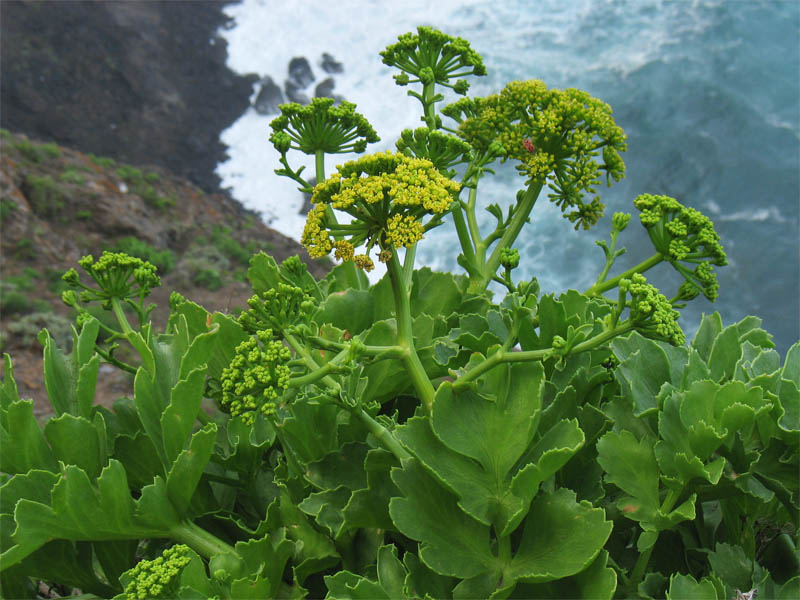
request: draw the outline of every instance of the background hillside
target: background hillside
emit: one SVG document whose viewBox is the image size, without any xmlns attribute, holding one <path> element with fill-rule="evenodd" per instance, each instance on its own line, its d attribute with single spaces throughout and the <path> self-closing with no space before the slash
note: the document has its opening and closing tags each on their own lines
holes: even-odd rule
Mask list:
<svg viewBox="0 0 800 600">
<path fill-rule="evenodd" d="M 266 227 L 257 215 L 222 194 L 206 194 L 195 185 L 157 166 L 136 167 L 50 143 L 43 143 L 2 130 L 0 144 L 0 250 L 0 317 L 3 351 L 12 355 L 21 396 L 36 398 L 39 415 L 46 409 L 46 395 L 42 385 L 41 350 L 35 335 L 46 326 L 63 347 L 71 345 L 70 310 L 61 303 L 61 275 L 85 254 L 99 255 L 104 249 L 122 250 L 157 264 L 163 285 L 153 292 L 151 299 L 158 307 L 153 316 L 157 325 L 166 323 L 169 293 L 174 289 L 211 310 L 233 312 L 244 306 L 252 290 L 245 280 L 248 261 L 253 252 L 266 251 L 280 261 L 296 253 L 307 259 L 306 251 L 292 240 Z M 111 369 L 117 379 L 102 379 L 97 400 L 106 403 L 128 390 L 130 382 Z M 311 262 L 310 271 L 319 276 L 326 271 L 325 263 Z"/>
</svg>

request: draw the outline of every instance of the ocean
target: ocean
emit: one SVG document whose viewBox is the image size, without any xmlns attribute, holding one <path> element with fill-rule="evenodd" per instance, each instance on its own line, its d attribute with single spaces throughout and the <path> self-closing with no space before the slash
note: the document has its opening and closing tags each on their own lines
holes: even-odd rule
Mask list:
<svg viewBox="0 0 800 600">
<path fill-rule="evenodd" d="M 800 3 L 796 0 L 687 1 L 643 0 L 505 0 L 371 2 L 354 0 L 325 3 L 318 0 L 245 0 L 224 9 L 234 22 L 219 33 L 228 43 L 228 66 L 237 73 L 267 75 L 281 84 L 286 78 L 289 59 L 306 56 L 316 79 L 305 92 L 311 96 L 315 85 L 329 76 L 320 66 L 323 52 L 331 55 L 344 66 L 343 73 L 334 75 L 334 93 L 356 104 L 383 139 L 369 147 L 370 152 L 390 149 L 403 128 L 419 126 L 419 104 L 393 83 L 393 70 L 382 64 L 378 52 L 421 24 L 466 38 L 483 57 L 489 75 L 471 80 L 471 95 L 484 96 L 499 91 L 509 80 L 541 79 L 551 88 L 579 87 L 610 104 L 628 139 L 626 179 L 598 191 L 606 205 L 606 218 L 589 231 L 576 231 L 542 195 L 516 246 L 522 255 L 519 277 L 537 276 L 544 293 L 590 287 L 605 261 L 594 240 L 607 239 L 613 212 L 632 212 L 635 218 L 619 240 L 629 249 L 611 273 L 627 268 L 653 253 L 632 201 L 640 193 L 667 194 L 711 217 L 728 255 L 729 265 L 717 269 L 721 290 L 715 304 L 698 297 L 683 312 L 681 323 L 690 338 L 704 313 L 719 311 L 726 325 L 752 314 L 762 318 L 781 355 L 800 338 Z M 300 211 L 303 200 L 292 181 L 274 175 L 278 157 L 268 140 L 272 115 L 259 115 L 252 107 L 221 135 L 230 157 L 216 169 L 226 188 L 247 207 L 259 211 L 270 226 L 298 240 L 305 220 Z M 419 245 L 417 265 L 460 272 L 453 249 L 457 242 L 451 223 L 430 232 Z M 509 205 L 523 181 L 509 164 L 479 187 L 479 203 Z M 680 280 L 668 265 L 662 264 L 646 274 L 669 298 Z M 326 160 L 326 173 L 354 156 L 340 155 Z"/>
</svg>

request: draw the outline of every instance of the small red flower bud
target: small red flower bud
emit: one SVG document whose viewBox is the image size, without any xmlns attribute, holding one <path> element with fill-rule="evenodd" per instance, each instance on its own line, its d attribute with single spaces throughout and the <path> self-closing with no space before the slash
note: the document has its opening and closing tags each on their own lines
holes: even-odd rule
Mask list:
<svg viewBox="0 0 800 600">
<path fill-rule="evenodd" d="M 530 153 L 534 153 L 536 152 L 536 148 L 532 141 L 529 139 L 524 139 L 522 143 L 522 144 L 526 151 Z"/>
</svg>

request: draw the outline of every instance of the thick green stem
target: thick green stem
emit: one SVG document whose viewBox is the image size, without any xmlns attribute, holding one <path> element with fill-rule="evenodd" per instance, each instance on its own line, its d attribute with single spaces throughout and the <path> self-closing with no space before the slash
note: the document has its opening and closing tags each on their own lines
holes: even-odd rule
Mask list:
<svg viewBox="0 0 800 600">
<path fill-rule="evenodd" d="M 405 349 L 405 354 L 402 358 L 402 362 L 427 413 L 431 415 L 435 392 L 418 356 L 413 342 L 412 323 L 410 308 L 410 291 L 406 288 L 403 271 L 395 252 L 393 252 L 387 266 L 394 297 L 397 328 L 397 344 Z"/>
<path fill-rule="evenodd" d="M 543 186 L 541 182 L 533 182 L 529 186 L 518 203 L 511 221 L 504 231 L 499 241 L 485 264 L 479 266 L 481 273 L 470 277 L 467 292 L 480 295 L 485 290 L 497 270 L 500 263 L 500 255 L 503 248 L 510 248 L 513 244 L 530 215 Z M 476 260 L 482 262 L 481 253 L 486 250 L 476 240 Z"/>
<path fill-rule="evenodd" d="M 390 431 L 377 422 L 360 407 L 350 409 L 352 413 L 356 414 L 366 425 L 370 431 L 386 449 L 393 453 L 398 460 L 403 461 L 411 455 L 399 444 Z M 286 334 L 285 338 L 290 346 L 303 360 L 311 371 L 319 369 L 319 366 L 307 350 L 295 337 L 290 334 Z M 336 390 L 340 390 L 341 386 L 332 378 L 328 375 L 321 377 L 326 385 Z"/>
<path fill-rule="evenodd" d="M 616 287 L 621 279 L 629 278 L 636 273 L 641 273 L 655 266 L 664 260 L 664 256 L 660 253 L 657 253 L 644 261 L 609 280 L 602 283 L 597 283 L 585 291 L 583 295 L 592 296 L 596 296 Z"/>
<path fill-rule="evenodd" d="M 451 385 L 454 392 L 461 391 L 473 381 L 496 366 L 502 363 L 540 361 L 554 355 L 556 351 L 553 347 L 539 350 L 523 351 L 519 352 L 499 350 L 463 374 Z M 626 321 L 616 327 L 603 332 L 574 346 L 567 354 L 571 355 L 590 350 L 617 336 L 628 332 L 634 328 L 631 322 Z"/>
<path fill-rule="evenodd" d="M 417 246 L 416 243 L 406 249 L 403 268 L 404 282 L 406 289 L 410 292 L 412 282 L 412 278 Z"/>
<path fill-rule="evenodd" d="M 403 448 L 389 430 L 380 424 L 362 409 L 357 415 L 366 426 L 374 437 L 401 462 L 407 458 L 411 458 L 411 454 Z"/>
<path fill-rule="evenodd" d="M 453 220 L 462 251 L 462 253 L 468 264 L 475 262 L 474 248 L 471 240 L 461 205 L 458 203 L 452 210 Z"/>
<path fill-rule="evenodd" d="M 122 306 L 118 298 L 111 298 L 112 311 L 116 318 L 125 336 L 134 332 L 125 314 Z"/>
<path fill-rule="evenodd" d="M 318 184 L 325 180 L 325 169 L 324 156 L 325 154 L 323 150 L 317 150 L 315 153 L 315 167 L 316 183 Z"/>
<path fill-rule="evenodd" d="M 427 127 L 431 130 L 437 130 L 435 111 L 435 104 L 433 101 L 435 90 L 435 82 L 432 82 L 424 84 L 422 96 L 424 109 L 424 117 Z"/>
<path fill-rule="evenodd" d="M 203 557 L 208 559 L 218 554 L 227 553 L 235 553 L 234 547 L 218 538 L 190 521 L 185 521 L 170 531 L 170 537 L 176 541 L 187 545 Z"/>
</svg>

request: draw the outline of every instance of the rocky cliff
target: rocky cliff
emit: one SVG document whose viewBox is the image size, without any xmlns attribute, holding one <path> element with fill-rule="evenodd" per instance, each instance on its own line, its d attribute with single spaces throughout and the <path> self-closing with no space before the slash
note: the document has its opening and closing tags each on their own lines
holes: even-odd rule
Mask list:
<svg viewBox="0 0 800 600">
<path fill-rule="evenodd" d="M 256 77 L 240 77 L 226 68 L 226 42 L 215 34 L 227 21 L 221 9 L 230 2 L 202 0 L 181 1 L 33 1 L 3 0 L 0 4 L 0 61 L 0 126 L 6 129 L 131 164 L 157 164 L 189 180 L 207 192 L 219 191 L 215 166 L 225 158 L 225 150 L 218 135 L 246 110 Z"/>
</svg>

